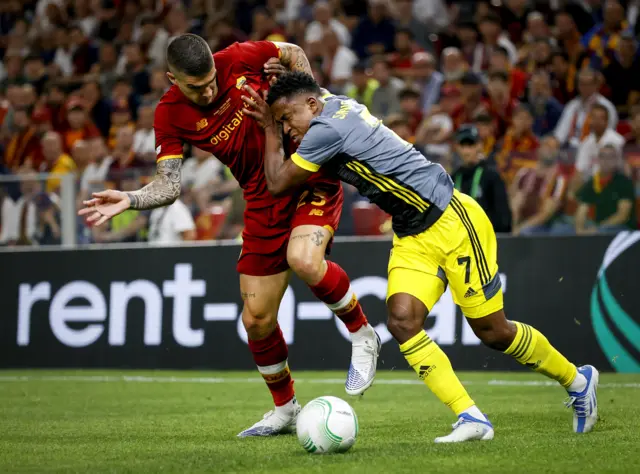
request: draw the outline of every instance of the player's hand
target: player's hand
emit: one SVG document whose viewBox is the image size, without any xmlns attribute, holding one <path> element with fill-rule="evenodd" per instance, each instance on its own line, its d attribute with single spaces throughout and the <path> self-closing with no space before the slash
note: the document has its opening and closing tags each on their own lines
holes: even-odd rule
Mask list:
<svg viewBox="0 0 640 474">
<path fill-rule="evenodd" d="M 123 212 L 129 208 L 131 204 L 130 200 L 126 193 L 114 190 L 108 190 L 92 194 L 92 199 L 83 201 L 85 207 L 77 212 L 81 216 L 86 216 L 86 223 L 97 226 L 101 225 L 111 218 Z"/>
<path fill-rule="evenodd" d="M 243 96 L 241 98 L 246 104 L 243 109 L 243 113 L 250 116 L 256 120 L 264 130 L 271 126 L 275 126 L 275 122 L 269 106 L 266 102 L 267 91 L 263 91 L 262 96 L 248 85 L 244 85 L 244 90 L 251 97 Z"/>
<path fill-rule="evenodd" d="M 287 71 L 287 69 L 283 66 L 278 58 L 273 57 L 268 60 L 264 65 L 264 71 L 267 76 L 271 85 L 276 81 L 279 75 Z"/>
</svg>

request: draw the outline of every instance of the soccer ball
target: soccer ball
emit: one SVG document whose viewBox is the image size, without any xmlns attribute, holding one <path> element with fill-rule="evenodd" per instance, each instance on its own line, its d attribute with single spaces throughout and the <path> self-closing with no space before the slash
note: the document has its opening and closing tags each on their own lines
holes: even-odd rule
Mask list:
<svg viewBox="0 0 640 474">
<path fill-rule="evenodd" d="M 296 427 L 298 439 L 301 445 L 307 452 L 315 454 L 338 453 L 343 453 L 347 451 L 354 445 L 358 432 L 358 420 L 355 412 L 347 402 L 339 398 L 331 396 L 323 396 L 310 401 L 299 414 Z"/>
</svg>

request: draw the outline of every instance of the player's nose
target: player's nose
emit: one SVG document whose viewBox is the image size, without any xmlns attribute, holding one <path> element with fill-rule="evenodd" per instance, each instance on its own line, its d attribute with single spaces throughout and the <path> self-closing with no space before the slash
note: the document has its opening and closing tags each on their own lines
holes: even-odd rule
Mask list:
<svg viewBox="0 0 640 474">
<path fill-rule="evenodd" d="M 290 133 L 291 129 L 291 128 L 285 121 L 283 124 L 283 132 L 288 135 Z"/>
</svg>

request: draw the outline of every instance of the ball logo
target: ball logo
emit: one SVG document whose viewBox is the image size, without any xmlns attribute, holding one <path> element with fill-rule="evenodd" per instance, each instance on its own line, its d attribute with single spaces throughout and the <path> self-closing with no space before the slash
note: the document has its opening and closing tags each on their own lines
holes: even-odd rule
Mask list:
<svg viewBox="0 0 640 474">
<path fill-rule="evenodd" d="M 607 268 L 626 251 L 640 241 L 640 232 L 622 232 L 615 237 L 607 249 L 591 294 L 591 315 L 594 331 L 599 344 L 606 356 L 612 363 L 613 368 L 619 372 L 635 373 L 640 372 L 640 361 L 626 349 L 631 347 L 640 352 L 640 322 L 634 320 L 617 301 L 607 279 Z M 632 279 L 638 277 L 631 275 L 627 276 Z M 626 342 L 619 339 L 625 338 Z"/>
</svg>

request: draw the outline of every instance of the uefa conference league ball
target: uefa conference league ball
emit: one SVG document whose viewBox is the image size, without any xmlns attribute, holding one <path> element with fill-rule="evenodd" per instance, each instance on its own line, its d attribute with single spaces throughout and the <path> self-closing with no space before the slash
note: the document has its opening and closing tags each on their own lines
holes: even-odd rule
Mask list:
<svg viewBox="0 0 640 474">
<path fill-rule="evenodd" d="M 355 443 L 358 432 L 358 420 L 353 408 L 345 401 L 339 398 L 331 396 L 323 396 L 310 401 L 301 411 L 297 420 L 296 429 L 299 442 L 306 451 L 314 454 L 343 453 L 349 450 Z"/>
</svg>

